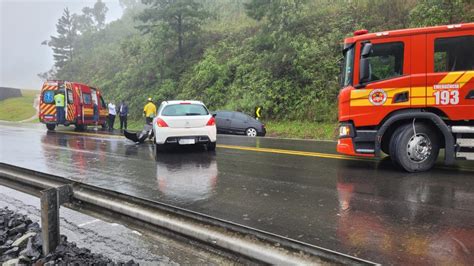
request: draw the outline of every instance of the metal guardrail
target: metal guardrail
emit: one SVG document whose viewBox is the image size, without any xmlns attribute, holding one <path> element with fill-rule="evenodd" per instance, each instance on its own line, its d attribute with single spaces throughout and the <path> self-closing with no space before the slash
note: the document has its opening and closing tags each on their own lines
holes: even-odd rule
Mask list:
<svg viewBox="0 0 474 266">
<path fill-rule="evenodd" d="M 0 185 L 4 185 L 29 194 L 42 197 L 42 206 L 48 206 L 49 199 L 56 197 L 58 205 L 62 204 L 69 208 L 94 215 L 112 217 L 116 221 L 135 226 L 152 228 L 173 235 L 196 241 L 205 246 L 249 259 L 254 261 L 272 264 L 330 264 L 375 265 L 375 263 L 323 248 L 223 220 L 169 205 L 140 198 L 82 183 L 61 177 L 35 171 L 3 163 L 0 163 Z M 68 194 L 60 197 L 50 193 L 52 188 L 57 188 L 59 194 L 63 193 L 65 187 Z M 56 216 L 49 212 L 49 216 Z M 43 216 L 48 214 L 47 210 Z M 45 197 L 49 194 L 49 198 Z"/>
</svg>

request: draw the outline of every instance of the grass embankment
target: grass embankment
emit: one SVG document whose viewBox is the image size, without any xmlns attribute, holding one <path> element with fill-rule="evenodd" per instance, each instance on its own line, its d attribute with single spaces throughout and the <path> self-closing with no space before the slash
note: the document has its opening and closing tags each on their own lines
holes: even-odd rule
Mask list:
<svg viewBox="0 0 474 266">
<path fill-rule="evenodd" d="M 321 140 L 335 140 L 337 131 L 337 123 L 332 123 L 326 122 L 322 123 L 299 121 L 266 121 L 265 124 L 267 131 L 267 136 L 271 137 L 290 138 L 310 139 Z"/>
<path fill-rule="evenodd" d="M 292 121 L 264 121 L 267 131 L 267 137 L 292 138 L 306 139 L 325 140 L 335 140 L 337 133 L 337 123 L 331 123 L 327 122 L 323 123 L 310 122 Z M 128 124 L 128 129 L 132 131 L 138 131 L 143 129 L 144 119 L 139 120 L 133 120 L 129 119 Z M 118 119 L 117 119 L 114 126 L 115 128 L 119 128 L 120 124 Z"/>
<path fill-rule="evenodd" d="M 144 126 L 144 122 L 145 118 L 138 120 L 133 120 L 129 118 L 128 120 L 128 124 L 127 126 L 128 130 L 134 131 L 138 131 L 142 130 Z M 120 120 L 118 116 L 117 115 L 116 120 L 114 127 L 116 128 L 120 128 Z"/>
<path fill-rule="evenodd" d="M 22 90 L 22 97 L 16 97 L 7 99 L 0 101 L 0 120 L 9 121 L 21 121 L 30 118 L 36 114 L 36 110 L 33 106 L 34 100 L 38 91 L 32 90 Z"/>
</svg>

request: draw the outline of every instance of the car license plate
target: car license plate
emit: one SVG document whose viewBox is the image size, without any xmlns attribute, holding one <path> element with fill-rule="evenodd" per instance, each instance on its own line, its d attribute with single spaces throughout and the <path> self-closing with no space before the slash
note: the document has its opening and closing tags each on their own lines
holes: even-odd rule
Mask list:
<svg viewBox="0 0 474 266">
<path fill-rule="evenodd" d="M 195 144 L 195 139 L 180 139 L 179 142 L 180 145 L 186 145 Z"/>
</svg>

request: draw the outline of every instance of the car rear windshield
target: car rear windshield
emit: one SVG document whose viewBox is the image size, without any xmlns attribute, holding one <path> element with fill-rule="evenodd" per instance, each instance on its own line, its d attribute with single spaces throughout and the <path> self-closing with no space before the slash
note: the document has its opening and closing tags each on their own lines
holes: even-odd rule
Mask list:
<svg viewBox="0 0 474 266">
<path fill-rule="evenodd" d="M 167 105 L 163 110 L 161 114 L 163 116 L 183 116 L 202 115 L 207 115 L 209 114 L 207 110 L 203 105 L 199 104 L 175 104 L 171 105 Z"/>
</svg>

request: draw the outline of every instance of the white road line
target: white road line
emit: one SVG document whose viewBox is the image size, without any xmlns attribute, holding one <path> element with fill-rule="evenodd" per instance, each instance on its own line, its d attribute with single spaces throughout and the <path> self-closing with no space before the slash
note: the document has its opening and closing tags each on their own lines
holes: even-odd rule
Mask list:
<svg viewBox="0 0 474 266">
<path fill-rule="evenodd" d="M 141 236 L 143 235 L 139 232 L 134 230 L 132 230 L 132 234 L 133 233 L 137 235 Z"/>
<path fill-rule="evenodd" d="M 100 221 L 99 219 L 95 219 L 93 220 L 92 220 L 88 222 L 83 223 L 78 225 L 80 227 L 84 227 L 84 226 L 92 224 Z"/>
</svg>

